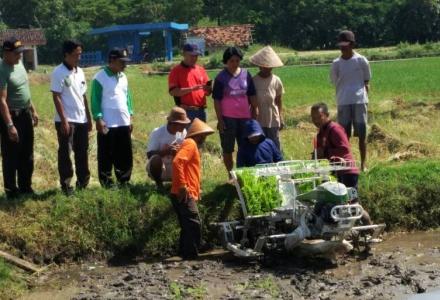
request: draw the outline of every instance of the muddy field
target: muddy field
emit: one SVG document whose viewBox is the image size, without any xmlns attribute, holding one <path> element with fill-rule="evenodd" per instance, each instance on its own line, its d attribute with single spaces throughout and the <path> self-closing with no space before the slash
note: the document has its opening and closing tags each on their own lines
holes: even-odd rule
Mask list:
<svg viewBox="0 0 440 300">
<path fill-rule="evenodd" d="M 241 261 L 221 251 L 215 251 L 204 255 L 198 261 L 181 261 L 175 258 L 146 263 L 140 260 L 117 266 L 105 264 L 88 264 L 62 267 L 40 277 L 33 282 L 35 286 L 32 292 L 22 299 L 73 299 L 78 300 L 101 299 L 440 299 L 440 231 L 406 234 L 388 234 L 383 243 L 374 245 L 369 255 L 360 254 L 339 256 L 336 261 L 325 259 L 309 258 L 277 257 L 261 262 Z M 427 298 L 417 298 L 422 294 Z"/>
</svg>

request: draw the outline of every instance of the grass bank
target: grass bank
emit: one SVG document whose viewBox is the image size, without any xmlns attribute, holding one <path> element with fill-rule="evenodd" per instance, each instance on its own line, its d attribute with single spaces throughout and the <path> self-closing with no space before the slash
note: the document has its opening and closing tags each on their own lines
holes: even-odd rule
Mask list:
<svg viewBox="0 0 440 300">
<path fill-rule="evenodd" d="M 67 197 L 58 192 L 41 195 L 33 199 L 20 199 L 14 202 L 2 200 L 0 204 L 0 238 L 14 254 L 31 258 L 38 264 L 47 264 L 51 262 L 61 263 L 73 260 L 82 260 L 90 258 L 107 258 L 117 255 L 129 255 L 166 256 L 174 253 L 178 234 L 178 228 L 175 215 L 167 195 L 157 193 L 152 185 L 138 184 L 126 188 L 106 190 L 97 187 L 75 193 L 73 197 Z M 208 189 L 200 206 L 206 241 L 211 242 L 216 234 L 210 230 L 209 224 L 229 217 L 237 217 L 238 209 L 232 212 L 236 196 L 234 188 L 230 185 L 225 184 Z"/>
<path fill-rule="evenodd" d="M 440 208 L 439 204 L 440 186 L 440 161 L 436 160 L 431 160 L 423 159 L 397 163 L 390 163 L 375 167 L 361 177 L 360 192 L 364 204 L 375 221 L 388 223 L 389 229 L 399 228 L 410 229 L 424 229 L 440 227 Z"/>
</svg>

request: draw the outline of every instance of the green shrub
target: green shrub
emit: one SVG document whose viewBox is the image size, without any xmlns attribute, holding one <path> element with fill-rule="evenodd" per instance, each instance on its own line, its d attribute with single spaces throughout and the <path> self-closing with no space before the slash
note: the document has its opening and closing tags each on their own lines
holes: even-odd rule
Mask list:
<svg viewBox="0 0 440 300">
<path fill-rule="evenodd" d="M 46 226 L 49 231 L 55 234 L 54 238 L 59 242 L 61 249 L 68 251 L 76 251 L 86 254 L 99 249 L 103 249 L 107 251 L 118 252 L 128 247 L 132 246 L 133 243 L 140 234 L 141 227 L 143 219 L 140 212 L 141 204 L 127 191 L 121 190 L 117 192 L 108 190 L 88 190 L 80 193 L 74 198 L 59 196 L 54 201 L 50 216 L 47 220 Z"/>
<path fill-rule="evenodd" d="M 417 43 L 412 45 L 408 43 L 404 42 L 405 43 L 399 43 L 396 48 L 397 48 L 398 57 L 401 58 L 418 57 L 423 55 L 423 46 Z"/>
<path fill-rule="evenodd" d="M 285 65 L 295 65 L 299 64 L 300 58 L 296 55 L 289 56 L 288 57 L 283 60 L 285 61 L 283 61 Z"/>
<path fill-rule="evenodd" d="M 5 281 L 9 279 L 10 277 L 10 268 L 5 264 L 4 260 L 0 258 L 0 285 Z"/>
<path fill-rule="evenodd" d="M 12 268 L 7 264 L 5 262 L 1 257 L 0 259 L 0 299 L 17 299 L 23 292 L 25 288 L 25 283 L 18 277 L 13 274 Z"/>
<path fill-rule="evenodd" d="M 205 68 L 209 69 L 213 69 L 222 68 L 223 66 L 222 58 L 222 54 L 218 52 L 217 52 L 211 56 L 210 57 L 207 63 L 205 63 Z"/>
<path fill-rule="evenodd" d="M 77 192 L 71 197 L 67 197 L 60 193 L 52 191 L 40 196 L 43 201 L 31 200 L 16 203 L 2 202 L 2 210 L 10 212 L 4 215 L 0 239 L 24 255 L 40 263 L 61 262 L 80 259 L 95 258 L 109 258 L 115 255 L 129 255 L 144 254 L 148 256 L 163 256 L 175 254 L 180 229 L 168 195 L 159 193 L 152 185 L 139 184 L 127 188 L 115 189 L 92 188 Z M 203 238 L 209 240 L 216 236 L 211 230 L 209 223 L 228 218 L 230 214 L 237 218 L 231 211 L 239 212 L 236 192 L 233 186 L 226 184 L 222 185 L 212 184 L 207 189 L 199 206 L 203 227 Z M 13 229 L 9 229 L 11 221 L 15 223 Z"/>
<path fill-rule="evenodd" d="M 168 253 L 173 250 L 177 229 L 176 219 L 168 198 L 152 191 L 148 186 L 134 186 L 130 188 L 114 189 L 90 189 L 76 193 L 74 197 L 68 197 L 58 194 L 52 199 L 52 206 L 49 210 L 49 214 L 44 221 L 44 230 L 49 237 L 46 242 L 49 245 L 43 245 L 46 250 L 46 259 L 53 259 L 76 258 L 86 256 L 103 256 L 107 257 L 128 251 L 142 251 L 153 255 Z"/>
<path fill-rule="evenodd" d="M 440 227 L 440 161 L 434 160 L 416 160 L 395 164 L 389 163 L 372 168 L 368 173 L 364 173 L 360 179 L 360 196 L 363 204 L 367 209 L 375 222 L 386 222 L 389 228 L 423 229 Z"/>
</svg>

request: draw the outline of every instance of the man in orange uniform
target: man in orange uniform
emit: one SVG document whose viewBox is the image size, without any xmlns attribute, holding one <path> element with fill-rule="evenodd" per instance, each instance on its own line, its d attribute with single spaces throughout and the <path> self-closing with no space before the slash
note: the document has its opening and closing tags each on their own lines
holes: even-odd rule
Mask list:
<svg viewBox="0 0 440 300">
<path fill-rule="evenodd" d="M 181 228 L 179 243 L 179 255 L 184 259 L 192 259 L 198 257 L 198 249 L 200 245 L 201 231 L 200 219 L 196 202 L 200 199 L 201 164 L 201 160 L 198 146 L 202 145 L 208 135 L 214 133 L 214 130 L 205 123 L 196 117 L 192 123 L 187 132 L 186 138 L 173 159 L 173 167 L 171 197 L 172 203 L 178 218 L 179 224 Z"/>
</svg>

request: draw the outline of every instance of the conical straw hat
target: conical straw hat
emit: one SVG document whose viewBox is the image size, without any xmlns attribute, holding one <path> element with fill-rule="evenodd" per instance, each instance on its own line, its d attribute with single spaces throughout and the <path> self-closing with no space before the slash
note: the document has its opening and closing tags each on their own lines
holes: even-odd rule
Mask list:
<svg viewBox="0 0 440 300">
<path fill-rule="evenodd" d="M 214 133 L 214 130 L 204 122 L 197 118 L 195 118 L 192 122 L 187 132 L 186 138 L 194 136 L 201 134 L 205 134 L 208 135 Z"/>
<path fill-rule="evenodd" d="M 284 64 L 276 53 L 270 46 L 266 46 L 250 57 L 250 62 L 258 66 L 268 68 L 274 68 L 283 66 Z"/>
</svg>

